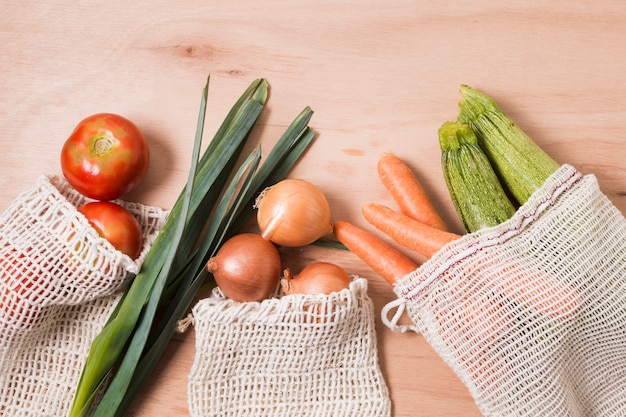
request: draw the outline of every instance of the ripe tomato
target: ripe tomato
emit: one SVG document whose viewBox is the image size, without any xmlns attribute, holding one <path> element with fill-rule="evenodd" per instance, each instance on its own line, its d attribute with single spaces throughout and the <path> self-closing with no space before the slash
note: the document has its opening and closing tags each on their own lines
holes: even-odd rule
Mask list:
<svg viewBox="0 0 626 417">
<path fill-rule="evenodd" d="M 20 290 L 14 290 L 4 286 L 0 299 L 0 321 L 1 327 L 14 328 L 19 328 L 28 327 L 35 324 L 42 314 L 42 310 L 40 306 L 30 303 L 27 296 Z"/>
<path fill-rule="evenodd" d="M 116 249 L 134 259 L 138 257 L 141 251 L 143 244 L 143 237 L 141 228 L 135 217 L 123 207 L 115 203 L 106 201 L 100 201 L 96 202 L 89 202 L 79 207 L 78 211 L 86 217 L 90 224 L 98 233 L 102 237 L 110 242 Z"/>
<path fill-rule="evenodd" d="M 31 302 L 37 300 L 46 289 L 39 287 L 46 284 L 41 282 L 37 269 L 22 254 L 18 254 L 16 250 L 8 250 L 0 259 L 0 280 L 2 281 L 0 295 L 0 321 L 4 327 L 16 327 L 29 326 L 35 323 L 41 312 L 39 307 Z"/>
<path fill-rule="evenodd" d="M 99 113 L 87 117 L 78 124 L 64 144 L 61 153 L 61 165 L 63 174 L 69 183 L 82 194 L 93 199 L 105 201 L 118 198 L 135 188 L 143 179 L 148 169 L 149 163 L 149 148 L 143 135 L 133 122 L 119 115 L 108 113 Z"/>
</svg>

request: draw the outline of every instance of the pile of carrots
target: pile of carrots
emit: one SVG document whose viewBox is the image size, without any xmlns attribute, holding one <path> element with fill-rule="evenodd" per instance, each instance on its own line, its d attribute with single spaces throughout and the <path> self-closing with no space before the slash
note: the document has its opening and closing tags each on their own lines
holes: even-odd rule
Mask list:
<svg viewBox="0 0 626 417">
<path fill-rule="evenodd" d="M 450 242 L 459 239 L 461 235 L 451 232 L 438 214 L 424 189 L 409 167 L 399 158 L 391 154 L 383 154 L 378 163 L 378 173 L 381 181 L 399 208 L 399 211 L 377 203 L 369 203 L 362 207 L 362 212 L 366 221 L 401 246 L 422 255 L 428 259 Z M 504 278 L 497 286 L 498 291 L 515 302 L 525 305 L 532 305 L 547 316 L 573 318 L 578 310 L 581 301 L 580 294 L 574 287 L 563 281 L 553 279 L 538 271 L 519 271 L 519 279 L 516 283 Z M 395 284 L 396 280 L 418 269 L 419 265 L 399 250 L 374 234 L 345 221 L 333 221 L 333 231 L 336 238 L 373 270 L 391 284 Z M 533 288 L 541 288 L 543 295 L 538 297 Z M 517 272 L 518 268 L 512 264 L 508 266 Z M 556 299 L 561 299 L 560 304 L 552 301 Z"/>
<path fill-rule="evenodd" d="M 429 258 L 448 243 L 461 237 L 450 231 L 436 210 L 425 190 L 408 165 L 398 157 L 392 154 L 383 154 L 378 162 L 377 168 L 379 178 L 398 206 L 399 211 L 377 203 L 368 203 L 361 209 L 365 220 L 377 229 L 384 233 L 401 246 Z M 333 224 L 333 231 L 337 239 L 373 270 L 393 285 L 397 278 L 404 276 L 416 270 L 420 266 L 399 250 L 372 233 L 348 222 L 336 220 Z"/>
</svg>

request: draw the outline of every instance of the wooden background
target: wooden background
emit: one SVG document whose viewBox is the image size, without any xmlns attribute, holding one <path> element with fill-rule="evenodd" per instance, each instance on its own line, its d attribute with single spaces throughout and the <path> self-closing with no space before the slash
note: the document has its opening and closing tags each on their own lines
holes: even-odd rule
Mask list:
<svg viewBox="0 0 626 417">
<path fill-rule="evenodd" d="M 625 127 L 626 123 L 626 3 L 619 1 L 520 2 L 516 1 L 393 1 L 371 0 L 295 2 L 291 1 L 82 1 L 54 0 L 46 2 L 0 0 L 0 210 L 4 210 L 17 194 L 31 187 L 40 174 L 60 174 L 59 155 L 61 146 L 78 121 L 94 112 L 119 112 L 137 123 L 147 136 L 152 150 L 152 164 L 145 183 L 126 199 L 169 208 L 186 180 L 201 91 L 208 73 L 212 74 L 206 135 L 208 139 L 234 101 L 254 78 L 265 77 L 272 87 L 269 102 L 252 139 L 267 150 L 301 109 L 308 105 L 316 111 L 310 124 L 320 133 L 314 145 L 290 176 L 310 179 L 326 191 L 334 217 L 362 224 L 359 207 L 370 200 L 393 205 L 376 177 L 375 164 L 379 155 L 388 150 L 410 162 L 453 230 L 461 231 L 447 193 L 440 169 L 437 130 L 444 121 L 456 118 L 460 83 L 468 84 L 490 94 L 511 117 L 555 159 L 597 176 L 603 190 L 624 214 L 626 207 Z M 468 391 L 419 334 L 397 334 L 386 328 L 377 317 L 380 363 L 391 393 L 394 416 L 479 416 Z M 194 333 L 190 331 L 175 338 L 155 374 L 129 414 L 135 416 L 187 416 L 186 379 L 194 354 Z M 395 296 L 387 284 L 349 253 L 309 248 L 284 254 L 291 263 L 304 263 L 311 259 L 334 260 L 352 273 L 368 277 L 377 312 Z"/>
</svg>

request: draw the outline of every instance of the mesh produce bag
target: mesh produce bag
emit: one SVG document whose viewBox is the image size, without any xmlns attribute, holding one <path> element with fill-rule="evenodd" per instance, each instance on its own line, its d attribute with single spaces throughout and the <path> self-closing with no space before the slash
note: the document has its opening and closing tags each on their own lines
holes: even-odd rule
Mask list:
<svg viewBox="0 0 626 417">
<path fill-rule="evenodd" d="M 62 179 L 52 176 L 41 176 L 34 187 L 18 196 L 0 217 L 0 327 L 3 335 L 0 341 L 0 416 L 63 416 L 67 414 L 92 341 L 102 328 L 118 301 L 126 284 L 138 271 L 149 248 L 165 220 L 166 212 L 160 209 L 135 203 L 116 201 L 135 215 L 142 227 L 144 238 L 144 246 L 138 260 L 133 260 L 114 249 L 110 243 L 100 237 L 76 208 L 88 200 L 73 189 Z"/>
<path fill-rule="evenodd" d="M 383 308 L 383 319 L 388 326 L 399 331 L 413 330 L 422 334 L 465 384 L 485 416 L 625 416 L 626 409 L 626 222 L 623 216 L 600 191 L 595 177 L 582 175 L 569 165 L 563 165 L 510 220 L 496 227 L 469 234 L 447 246 L 416 271 L 399 280 L 395 288 L 398 298 Z M 399 319 L 405 311 L 412 320 L 412 325 L 401 325 Z"/>
<path fill-rule="evenodd" d="M 355 277 L 348 289 L 326 296 L 289 295 L 257 302 L 241 303 L 225 299 L 218 288 L 211 297 L 200 300 L 194 307 L 192 313 L 196 331 L 196 352 L 188 383 L 188 402 L 191 416 L 265 416 L 361 416 L 390 416 L 390 401 L 387 388 L 379 368 L 374 319 L 373 304 L 367 295 L 367 280 Z"/>
</svg>

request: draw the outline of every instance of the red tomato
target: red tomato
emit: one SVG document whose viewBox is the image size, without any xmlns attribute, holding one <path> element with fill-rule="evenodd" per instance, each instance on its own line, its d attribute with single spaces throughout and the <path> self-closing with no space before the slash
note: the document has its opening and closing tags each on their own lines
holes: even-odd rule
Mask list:
<svg viewBox="0 0 626 417">
<path fill-rule="evenodd" d="M 82 194 L 93 199 L 105 201 L 118 198 L 135 188 L 143 179 L 148 169 L 149 163 L 149 150 L 146 140 L 135 124 L 121 116 L 109 113 L 100 113 L 89 116 L 79 123 L 66 141 L 61 152 L 61 165 L 64 176 L 71 185 Z"/>
<path fill-rule="evenodd" d="M 38 287 L 34 292 L 32 289 L 33 284 L 39 285 L 38 280 L 39 276 L 33 268 L 33 265 L 22 255 L 13 250 L 0 260 L 0 279 L 4 282 L 3 286 L 3 290 L 0 294 L 0 321 L 7 325 L 20 327 L 26 325 L 32 325 L 40 314 L 40 310 L 29 302 L 37 299 L 41 295 L 39 291 L 45 291 Z"/>
<path fill-rule="evenodd" d="M 123 207 L 115 203 L 106 201 L 88 202 L 77 209 L 86 217 L 90 224 L 98 233 L 102 237 L 110 242 L 116 249 L 134 259 L 138 257 L 141 251 L 143 244 L 143 237 L 141 228 L 135 217 Z"/>
<path fill-rule="evenodd" d="M 30 304 L 28 300 L 28 296 L 24 295 L 21 290 L 13 290 L 6 287 L 3 292 L 5 294 L 0 294 L 0 306 L 2 311 L 0 313 L 0 323 L 2 323 L 2 327 L 21 327 L 33 325 L 38 320 L 41 315 L 41 309 L 39 306 Z"/>
</svg>

